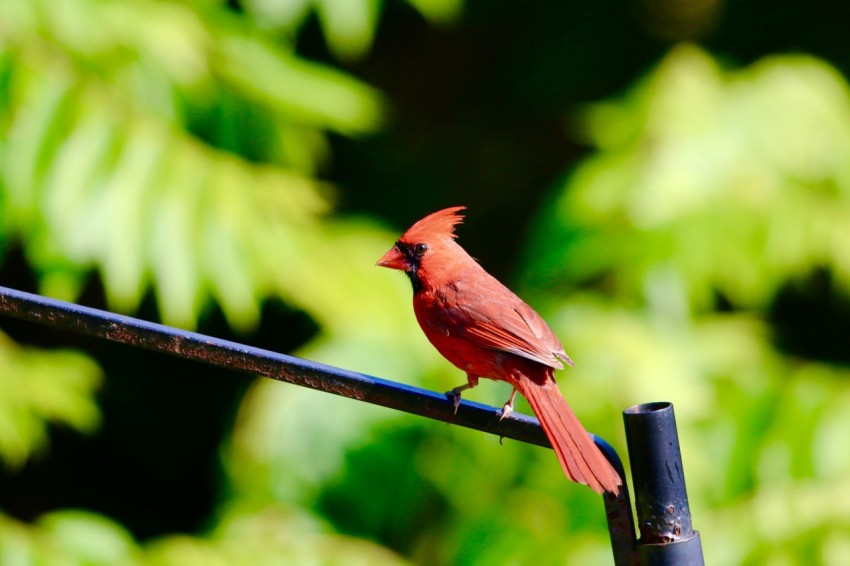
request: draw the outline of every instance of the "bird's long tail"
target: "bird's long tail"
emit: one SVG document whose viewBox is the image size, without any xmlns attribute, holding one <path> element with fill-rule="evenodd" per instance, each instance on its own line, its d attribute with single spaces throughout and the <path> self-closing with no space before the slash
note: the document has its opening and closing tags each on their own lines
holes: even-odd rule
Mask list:
<svg viewBox="0 0 850 566">
<path fill-rule="evenodd" d="M 598 493 L 606 491 L 617 495 L 622 481 L 619 475 L 592 440 L 561 394 L 552 376 L 548 374 L 541 384 L 525 376 L 515 380 L 515 385 L 522 395 L 526 397 L 539 420 L 556 454 L 567 477 L 576 482 L 587 485 Z"/>
</svg>

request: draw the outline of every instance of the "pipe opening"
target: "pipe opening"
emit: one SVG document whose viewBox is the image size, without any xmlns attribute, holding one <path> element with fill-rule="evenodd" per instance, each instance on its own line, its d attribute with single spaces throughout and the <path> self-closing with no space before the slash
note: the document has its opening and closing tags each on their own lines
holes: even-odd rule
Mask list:
<svg viewBox="0 0 850 566">
<path fill-rule="evenodd" d="M 672 408 L 672 403 L 668 402 L 652 402 L 636 405 L 628 408 L 624 410 L 624 414 L 631 415 L 636 415 L 653 413 L 663 411 Z"/>
</svg>

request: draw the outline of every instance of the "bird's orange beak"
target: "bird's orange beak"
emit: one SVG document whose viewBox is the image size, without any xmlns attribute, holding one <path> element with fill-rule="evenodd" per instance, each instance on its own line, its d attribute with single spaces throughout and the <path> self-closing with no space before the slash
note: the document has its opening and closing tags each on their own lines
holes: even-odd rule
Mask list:
<svg viewBox="0 0 850 566">
<path fill-rule="evenodd" d="M 405 271 L 407 271 L 410 267 L 403 254 L 396 248 L 398 247 L 394 246 L 380 258 L 376 264 L 378 266 Z"/>
</svg>

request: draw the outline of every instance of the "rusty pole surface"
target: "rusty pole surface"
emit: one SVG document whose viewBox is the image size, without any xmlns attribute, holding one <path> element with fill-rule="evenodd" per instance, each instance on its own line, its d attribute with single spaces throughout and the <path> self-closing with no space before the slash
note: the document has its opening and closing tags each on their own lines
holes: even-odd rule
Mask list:
<svg viewBox="0 0 850 566">
<path fill-rule="evenodd" d="M 18 319 L 78 333 L 224 368 L 262 376 L 366 402 L 548 448 L 552 448 L 536 418 L 516 413 L 500 419 L 502 409 L 464 400 L 456 412 L 451 401 L 443 394 L 299 358 L 146 321 L 7 288 L 0 286 L 0 313 Z M 591 434 L 596 443 L 624 479 L 619 496 L 607 494 L 603 497 L 616 566 L 635 566 L 635 531 L 628 490 L 622 464 L 615 450 L 607 442 Z"/>
</svg>

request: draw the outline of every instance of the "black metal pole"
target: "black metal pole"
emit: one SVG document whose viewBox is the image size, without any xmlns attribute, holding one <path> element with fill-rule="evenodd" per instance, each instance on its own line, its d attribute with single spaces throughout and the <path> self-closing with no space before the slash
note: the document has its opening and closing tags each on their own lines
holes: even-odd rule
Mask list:
<svg viewBox="0 0 850 566">
<path fill-rule="evenodd" d="M 134 318 L 45 297 L 0 286 L 0 314 L 61 329 L 200 362 L 214 366 L 262 376 L 438 420 L 545 447 L 551 446 L 536 418 L 517 413 L 501 418 L 502 409 L 464 400 L 457 411 L 444 394 L 225 340 Z"/>
<path fill-rule="evenodd" d="M 699 533 L 693 530 L 673 406 L 666 401 L 633 406 L 623 413 L 635 494 L 637 516 L 640 538 L 637 544 L 637 552 L 642 566 L 703 566 L 704 562 Z"/>
<path fill-rule="evenodd" d="M 603 439 L 591 434 L 592 439 L 603 454 L 615 468 L 622 480 L 622 485 L 618 494 L 604 493 L 603 497 L 615 566 L 639 566 L 640 562 L 636 550 L 636 543 L 635 528 L 628 486 L 623 465 L 619 456 L 612 446 Z"/>
</svg>

